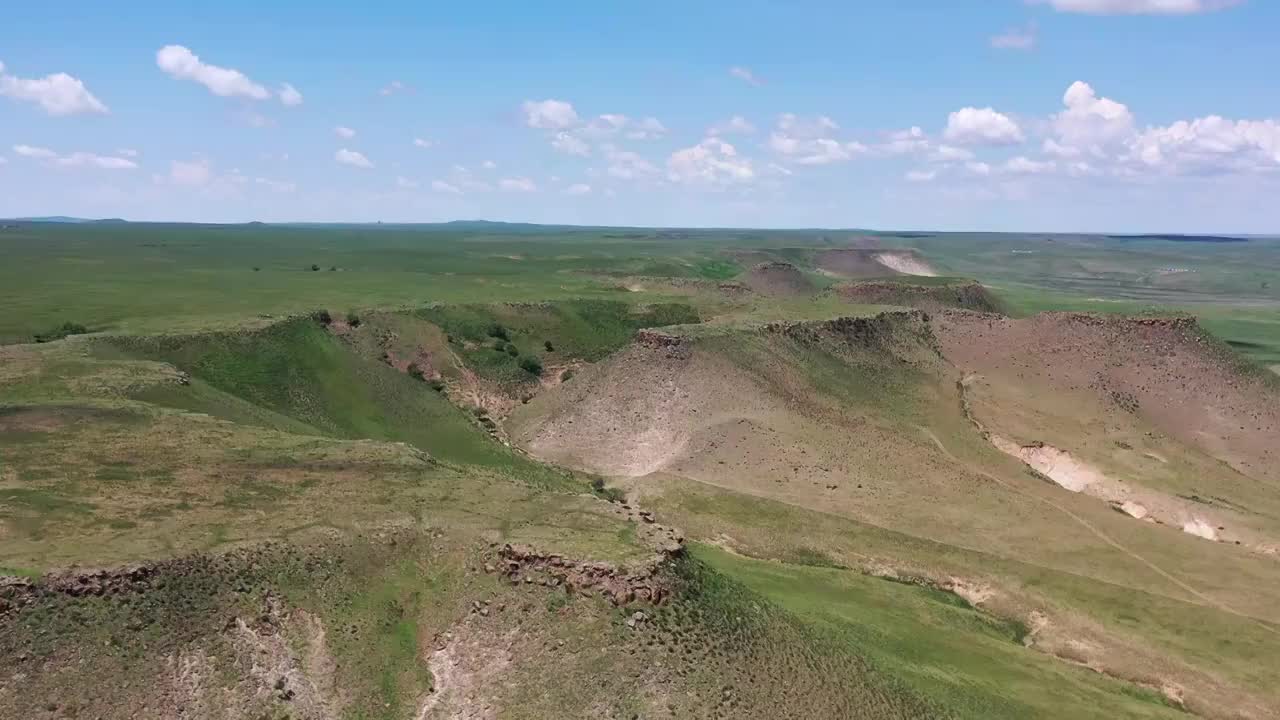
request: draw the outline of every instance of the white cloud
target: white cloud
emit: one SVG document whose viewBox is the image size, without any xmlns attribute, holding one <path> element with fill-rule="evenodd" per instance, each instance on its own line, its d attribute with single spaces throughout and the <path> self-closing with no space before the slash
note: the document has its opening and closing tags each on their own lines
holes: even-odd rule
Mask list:
<svg viewBox="0 0 1280 720">
<path fill-rule="evenodd" d="M 1093 14 L 1100 15 L 1133 15 L 1150 14 L 1177 15 L 1196 14 L 1215 11 L 1239 4 L 1244 0 L 1030 0 L 1035 4 L 1047 4 L 1060 12 Z"/>
<path fill-rule="evenodd" d="M 970 173 L 980 176 L 989 176 L 992 172 L 992 168 L 988 163 L 977 161 L 967 162 L 965 166 Z"/>
<path fill-rule="evenodd" d="M 420 186 L 418 182 L 402 176 L 396 176 L 396 184 L 399 189 L 416 189 Z"/>
<path fill-rule="evenodd" d="M 1017 123 L 1007 116 L 989 107 L 985 108 L 967 107 L 950 114 L 944 136 L 948 140 L 962 144 L 1002 145 L 1017 144 L 1024 141 L 1024 135 Z"/>
<path fill-rule="evenodd" d="M 557 132 L 551 143 L 552 147 L 559 151 L 567 154 L 585 157 L 591 154 L 590 146 L 585 142 L 572 133 L 565 131 Z"/>
<path fill-rule="evenodd" d="M 1021 28 L 1012 28 L 1001 34 L 994 36 L 990 39 L 990 46 L 997 49 L 1028 50 L 1034 49 L 1038 40 L 1038 27 L 1032 22 Z"/>
<path fill-rule="evenodd" d="M 67 167 L 91 167 L 116 170 L 127 169 L 136 169 L 138 165 L 134 161 L 121 157 L 103 156 L 86 152 L 76 152 L 58 158 L 53 162 L 57 165 Z"/>
<path fill-rule="evenodd" d="M 1051 138 L 1048 138 L 1043 141 L 1042 151 L 1047 155 L 1061 159 L 1068 159 L 1078 157 L 1083 153 L 1079 148 L 1063 145 Z"/>
<path fill-rule="evenodd" d="M 908 129 L 896 131 L 890 133 L 888 142 L 881 146 L 882 150 L 891 154 L 904 154 L 922 151 L 928 148 L 930 143 L 925 132 L 919 126 L 914 126 Z"/>
<path fill-rule="evenodd" d="M 455 194 L 461 194 L 462 191 L 454 185 L 448 182 L 441 180 L 433 180 L 431 184 L 431 189 L 436 192 L 440 193 Z"/>
<path fill-rule="evenodd" d="M 630 151 L 622 150 L 608 144 L 600 146 L 608 163 L 607 174 L 612 177 L 625 180 L 632 180 L 648 178 L 658 174 L 658 168 L 637 153 Z"/>
<path fill-rule="evenodd" d="M 780 116 L 777 127 L 770 136 L 768 147 L 791 162 L 808 165 L 818 165 L 847 161 L 855 155 L 866 152 L 867 148 L 858 142 L 843 142 L 828 137 L 832 131 L 839 129 L 838 124 L 824 115 L 809 120 L 789 113 Z"/>
<path fill-rule="evenodd" d="M 354 129 L 344 126 L 336 126 L 334 130 L 335 135 L 344 139 L 351 139 L 357 134 Z"/>
<path fill-rule="evenodd" d="M 383 96 L 388 96 L 406 91 L 407 87 L 399 80 L 394 80 L 379 90 L 379 94 Z"/>
<path fill-rule="evenodd" d="M 560 100 L 548 99 L 540 101 L 529 100 L 524 102 L 521 107 L 525 117 L 525 123 L 532 128 L 557 130 L 571 128 L 579 123 L 579 116 L 571 104 Z"/>
<path fill-rule="evenodd" d="M 13 152 L 19 156 L 38 159 L 48 159 L 57 157 L 57 153 L 51 149 L 20 144 L 12 146 Z"/>
<path fill-rule="evenodd" d="M 928 171 L 914 170 L 906 173 L 905 179 L 911 182 L 930 182 L 937 178 L 938 175 L 937 171 L 932 170 Z"/>
<path fill-rule="evenodd" d="M 264 100 L 270 97 L 270 92 L 266 88 L 250 79 L 239 71 L 204 63 L 186 47 L 178 45 L 168 45 L 157 51 L 156 60 L 159 68 L 174 78 L 194 81 L 203 85 L 213 94 L 224 97 L 244 97 L 256 100 Z"/>
<path fill-rule="evenodd" d="M 278 92 L 278 96 L 280 100 L 285 106 L 294 107 L 303 104 L 303 96 L 295 87 L 288 83 L 283 83 Z"/>
<path fill-rule="evenodd" d="M 20 144 L 12 146 L 13 152 L 19 156 L 36 160 L 47 160 L 51 165 L 61 167 L 87 167 L 103 169 L 121 170 L 134 169 L 138 167 L 136 162 L 126 157 L 114 156 L 105 156 L 94 153 L 78 151 L 63 156 L 48 148 Z"/>
<path fill-rule="evenodd" d="M 629 139 L 638 140 L 645 140 L 661 138 L 668 132 L 667 128 L 656 118 L 650 116 L 631 123 L 631 127 L 626 134 Z"/>
<path fill-rule="evenodd" d="M 947 145 L 938 145 L 930 155 L 928 159 L 932 162 L 943 163 L 960 162 L 974 159 L 974 153 L 966 149 Z"/>
<path fill-rule="evenodd" d="M 526 177 L 512 177 L 500 179 L 499 186 L 503 191 L 522 192 L 535 192 L 538 188 L 533 181 Z"/>
<path fill-rule="evenodd" d="M 335 153 L 335 160 L 339 163 L 349 165 L 360 168 L 369 169 L 374 167 L 373 163 L 366 158 L 362 153 L 343 148 L 339 150 Z"/>
<path fill-rule="evenodd" d="M 125 157 L 133 158 L 139 156 L 140 152 L 135 149 L 127 148 L 122 148 L 115 151 L 117 155 Z"/>
<path fill-rule="evenodd" d="M 1013 174 L 1025 175 L 1042 174 L 1046 174 L 1052 172 L 1056 169 L 1056 165 L 1052 162 L 1038 161 L 1032 160 L 1024 156 L 1017 156 L 1007 161 L 1003 167 L 1003 171 Z"/>
<path fill-rule="evenodd" d="M 1130 158 L 1142 167 L 1172 173 L 1200 174 L 1233 171 L 1247 172 L 1280 169 L 1280 120 L 1245 120 L 1235 121 L 1214 115 L 1188 121 L 1179 121 L 1165 127 L 1152 127 L 1136 135 L 1130 143 Z"/>
<path fill-rule="evenodd" d="M 483 161 L 481 165 L 483 169 L 491 170 L 497 168 L 497 163 L 491 160 Z"/>
<path fill-rule="evenodd" d="M 190 186 L 200 186 L 206 184 L 211 178 L 211 168 L 207 160 L 199 158 L 191 161 L 171 161 L 169 177 L 170 181 L 176 184 Z"/>
<path fill-rule="evenodd" d="M 727 120 L 712 126 L 706 130 L 708 136 L 719 136 L 737 134 L 753 134 L 756 130 L 755 126 L 753 125 L 741 115 L 735 115 Z"/>
<path fill-rule="evenodd" d="M 566 188 L 564 192 L 568 195 L 585 195 L 591 193 L 591 186 L 583 183 L 576 183 Z"/>
<path fill-rule="evenodd" d="M 0 61 L 0 96 L 5 96 L 19 101 L 37 103 L 48 115 L 61 116 L 90 113 L 105 114 L 109 112 L 108 108 L 89 91 L 81 80 L 65 73 L 50 74 L 42 78 L 23 78 L 5 73 L 5 65 Z"/>
<path fill-rule="evenodd" d="M 1099 152 L 1102 146 L 1125 139 L 1133 134 L 1134 124 L 1133 115 L 1125 105 L 1105 97 L 1099 97 L 1089 84 L 1077 80 L 1064 93 L 1063 102 L 1067 109 L 1053 117 L 1052 122 L 1054 132 L 1064 145 Z"/>
<path fill-rule="evenodd" d="M 276 192 L 286 193 L 295 191 L 297 187 L 295 183 L 287 181 L 279 181 L 261 177 L 257 177 L 252 180 L 257 184 L 264 186 Z"/>
<path fill-rule="evenodd" d="M 729 69 L 729 74 L 734 77 L 744 81 L 753 86 L 759 86 L 763 85 L 763 81 L 754 74 L 750 69 L 740 66 L 734 66 Z"/>
<path fill-rule="evenodd" d="M 424 149 L 433 147 L 435 143 L 429 140 L 422 138 L 414 138 L 413 143 L 414 147 L 422 148 Z"/>
<path fill-rule="evenodd" d="M 756 177 L 750 160 L 739 155 L 733 145 L 717 138 L 707 138 L 694 146 L 675 151 L 667 160 L 667 176 L 672 182 L 713 185 L 749 182 Z"/>
</svg>

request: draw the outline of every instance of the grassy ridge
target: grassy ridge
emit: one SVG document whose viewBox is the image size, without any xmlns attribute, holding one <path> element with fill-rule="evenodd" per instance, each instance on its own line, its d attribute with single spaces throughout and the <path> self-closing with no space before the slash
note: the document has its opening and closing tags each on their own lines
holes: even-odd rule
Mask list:
<svg viewBox="0 0 1280 720">
<path fill-rule="evenodd" d="M 148 389 L 139 397 L 155 403 L 292 432 L 407 442 L 446 462 L 475 465 L 506 471 L 536 485 L 564 487 L 566 475 L 511 452 L 482 433 L 461 410 L 420 382 L 377 361 L 357 355 L 315 321 L 299 317 L 256 332 L 112 339 L 108 342 L 127 352 L 172 363 L 192 375 L 192 386 L 169 385 Z"/>
</svg>

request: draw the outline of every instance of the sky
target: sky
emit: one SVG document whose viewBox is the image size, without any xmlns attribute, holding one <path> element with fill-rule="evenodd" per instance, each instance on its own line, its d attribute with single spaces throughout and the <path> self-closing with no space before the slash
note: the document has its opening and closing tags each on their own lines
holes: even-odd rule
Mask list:
<svg viewBox="0 0 1280 720">
<path fill-rule="evenodd" d="M 1272 0 L 974 0 L 666 2 L 444 3 L 402 0 L 370 3 L 223 0 L 217 3 L 78 1 L 7 6 L 0 41 L 0 217 L 57 215 L 199 222 L 430 222 L 470 219 L 597 225 L 918 229 L 994 231 L 1280 233 L 1280 3 Z"/>
</svg>

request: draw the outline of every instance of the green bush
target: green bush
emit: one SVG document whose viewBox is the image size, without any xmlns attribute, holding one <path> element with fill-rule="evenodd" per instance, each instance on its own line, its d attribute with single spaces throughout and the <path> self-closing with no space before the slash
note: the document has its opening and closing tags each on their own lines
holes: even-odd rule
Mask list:
<svg viewBox="0 0 1280 720">
<path fill-rule="evenodd" d="M 550 340 L 546 340 L 544 343 L 544 349 L 548 352 L 554 352 L 554 346 Z"/>
<path fill-rule="evenodd" d="M 316 272 L 320 270 L 320 266 L 317 264 L 312 264 L 310 268 L 312 272 Z"/>
<path fill-rule="evenodd" d="M 65 322 L 60 325 L 47 332 L 37 334 L 33 337 L 37 343 L 49 342 L 62 339 L 70 335 L 83 334 L 90 332 L 86 326 L 78 323 L 70 322 Z"/>
<path fill-rule="evenodd" d="M 524 356 L 519 360 L 519 365 L 522 369 L 531 374 L 536 376 L 541 374 L 543 370 L 543 367 L 540 361 L 536 358 L 532 356 Z"/>
<path fill-rule="evenodd" d="M 510 338 L 509 332 L 505 327 L 498 323 L 494 323 L 489 327 L 488 332 L 489 336 L 497 338 L 507 342 Z"/>
<path fill-rule="evenodd" d="M 359 315 L 354 311 L 348 311 L 347 316 L 347 320 L 348 324 L 352 327 L 359 327 L 362 321 Z"/>
</svg>

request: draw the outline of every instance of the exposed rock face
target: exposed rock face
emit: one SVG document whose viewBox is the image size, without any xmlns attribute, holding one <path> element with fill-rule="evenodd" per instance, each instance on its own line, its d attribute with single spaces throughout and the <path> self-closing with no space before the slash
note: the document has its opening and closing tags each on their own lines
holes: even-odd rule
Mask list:
<svg viewBox="0 0 1280 720">
<path fill-rule="evenodd" d="M 637 567 L 622 567 L 606 562 L 578 561 L 558 554 L 542 553 L 526 545 L 504 545 L 498 552 L 500 564 L 494 569 L 500 572 L 512 583 L 535 584 L 551 588 L 562 588 L 569 593 L 577 593 L 585 597 L 598 594 L 619 607 L 634 602 L 661 604 L 671 595 L 672 589 L 669 581 L 663 576 L 662 571 L 666 563 L 683 552 L 682 541 L 665 548 L 646 563 Z"/>
</svg>

